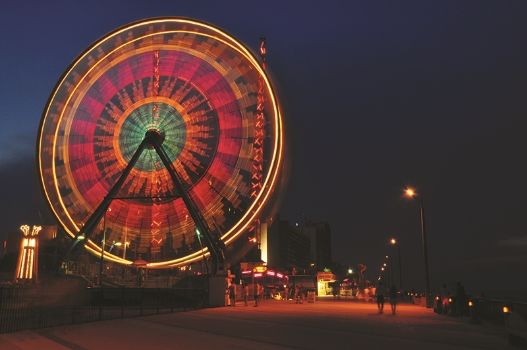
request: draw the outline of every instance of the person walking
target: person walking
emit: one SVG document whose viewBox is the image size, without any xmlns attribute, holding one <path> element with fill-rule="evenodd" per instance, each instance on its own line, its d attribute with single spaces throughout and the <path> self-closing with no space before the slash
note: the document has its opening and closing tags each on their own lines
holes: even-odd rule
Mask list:
<svg viewBox="0 0 527 350">
<path fill-rule="evenodd" d="M 455 300 L 457 312 L 455 313 L 459 316 L 464 316 L 468 314 L 467 310 L 467 297 L 465 289 L 463 285 L 458 281 L 456 285 L 456 291 Z"/>
<path fill-rule="evenodd" d="M 260 293 L 260 284 L 258 283 L 257 282 L 254 286 L 254 300 L 255 302 L 254 307 L 257 307 L 259 303 Z"/>
<path fill-rule="evenodd" d="M 384 303 L 384 293 L 382 283 L 379 283 L 378 287 L 376 289 L 376 298 L 379 315 L 383 313 Z"/>
<path fill-rule="evenodd" d="M 229 287 L 229 291 L 230 305 L 234 307 L 236 304 L 236 294 L 235 287 L 234 283 L 231 283 Z"/>
<path fill-rule="evenodd" d="M 244 282 L 242 286 L 243 289 L 242 289 L 244 301 L 244 305 L 247 306 L 248 306 L 249 289 L 247 285 L 248 284 Z"/>
<path fill-rule="evenodd" d="M 449 308 L 449 304 L 448 300 L 450 296 L 450 294 L 446 283 L 443 283 L 440 293 L 441 305 L 442 303 L 441 312 L 444 314 L 448 314 Z"/>
<path fill-rule="evenodd" d="M 389 292 L 390 303 L 391 307 L 392 315 L 395 315 L 396 313 L 397 300 L 397 296 L 398 292 L 395 286 L 396 285 L 392 285 Z"/>
</svg>

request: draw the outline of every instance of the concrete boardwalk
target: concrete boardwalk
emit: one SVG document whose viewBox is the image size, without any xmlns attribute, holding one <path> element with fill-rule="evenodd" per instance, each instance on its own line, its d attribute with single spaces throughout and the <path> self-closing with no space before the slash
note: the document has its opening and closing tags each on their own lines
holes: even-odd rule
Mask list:
<svg viewBox="0 0 527 350">
<path fill-rule="evenodd" d="M 242 306 L 219 308 L 127 319 L 106 321 L 0 335 L 0 349 L 34 349 L 38 350 L 57 349 L 156 349 L 304 349 L 471 349 L 508 349 L 504 334 L 495 328 L 471 325 L 465 321 L 436 315 L 431 311 L 421 307 L 406 305 L 400 306 L 396 317 L 389 314 L 378 314 L 375 305 L 355 302 L 324 301 L 313 304 L 295 304 L 283 301 L 266 301 L 258 307 Z"/>
</svg>

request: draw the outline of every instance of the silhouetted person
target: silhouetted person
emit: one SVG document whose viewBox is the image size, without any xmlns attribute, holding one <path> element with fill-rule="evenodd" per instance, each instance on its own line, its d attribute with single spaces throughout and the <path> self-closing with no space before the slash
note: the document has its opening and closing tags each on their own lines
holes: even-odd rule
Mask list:
<svg viewBox="0 0 527 350">
<path fill-rule="evenodd" d="M 467 298 L 465 289 L 463 285 L 458 281 L 456 284 L 456 300 L 455 300 L 457 308 L 457 313 L 461 316 L 466 315 Z"/>
<path fill-rule="evenodd" d="M 332 292 L 334 300 L 335 299 L 336 299 L 338 295 L 338 283 L 336 280 L 333 284 Z"/>
<path fill-rule="evenodd" d="M 254 307 L 257 307 L 259 303 L 259 299 L 261 295 L 261 287 L 259 283 L 256 283 L 254 286 L 254 300 L 255 302 Z"/>
<path fill-rule="evenodd" d="M 244 305 L 247 306 L 248 306 L 249 289 L 246 283 L 243 283 L 243 291 L 242 289 L 244 300 Z"/>
<path fill-rule="evenodd" d="M 392 286 L 389 291 L 390 304 L 391 306 L 392 315 L 395 315 L 396 313 L 397 300 L 397 296 L 398 292 L 394 284 Z"/>
<path fill-rule="evenodd" d="M 229 287 L 229 292 L 230 303 L 234 308 L 236 301 L 236 296 L 235 287 L 234 283 L 231 283 Z"/>
<path fill-rule="evenodd" d="M 441 309 L 443 314 L 447 314 L 448 313 L 448 309 L 449 303 L 448 304 L 449 295 L 449 291 L 448 291 L 446 283 L 444 283 L 441 289 L 440 296 L 442 306 Z"/>
<path fill-rule="evenodd" d="M 384 294 L 382 284 L 383 283 L 379 283 L 378 287 L 376 289 L 376 299 L 379 312 L 381 314 L 383 313 L 384 303 Z"/>
</svg>

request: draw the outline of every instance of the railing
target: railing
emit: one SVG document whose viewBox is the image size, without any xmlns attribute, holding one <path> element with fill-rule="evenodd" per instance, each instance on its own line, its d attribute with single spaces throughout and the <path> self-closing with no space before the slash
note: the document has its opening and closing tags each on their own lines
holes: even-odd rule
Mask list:
<svg viewBox="0 0 527 350">
<path fill-rule="evenodd" d="M 144 288 L 100 288 L 84 289 L 77 294 L 77 302 L 47 304 L 45 298 L 41 296 L 38 288 L 20 287 L 0 287 L 0 333 L 13 332 L 28 329 L 32 329 L 120 318 L 125 318 L 195 309 L 203 307 L 207 298 L 204 289 L 166 289 Z"/>
<path fill-rule="evenodd" d="M 502 326 L 508 335 L 509 343 L 523 346 L 527 348 L 527 302 L 505 300 L 481 297 L 477 298 L 468 297 L 461 300 L 454 296 L 442 298 L 436 296 L 433 310 L 437 313 L 452 316 L 467 316 L 474 323 L 480 323 L 484 321 L 495 325 Z"/>
</svg>

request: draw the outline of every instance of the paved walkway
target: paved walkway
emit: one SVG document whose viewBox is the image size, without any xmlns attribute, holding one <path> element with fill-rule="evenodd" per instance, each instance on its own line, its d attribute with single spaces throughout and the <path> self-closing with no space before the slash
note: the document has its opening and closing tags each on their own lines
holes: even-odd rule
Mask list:
<svg viewBox="0 0 527 350">
<path fill-rule="evenodd" d="M 437 315 L 421 307 L 406 305 L 400 306 L 397 315 L 377 314 L 375 305 L 362 303 L 325 301 L 314 304 L 295 304 L 283 301 L 266 301 L 258 307 L 242 306 L 219 308 L 119 320 L 106 321 L 0 335 L 0 350 L 21 349 L 49 350 L 62 349 L 140 349 L 144 350 L 183 349 L 252 349 L 403 349 L 407 350 L 414 349 L 511 349 L 506 345 L 505 335 L 495 328 L 473 325 L 461 320 Z"/>
</svg>

